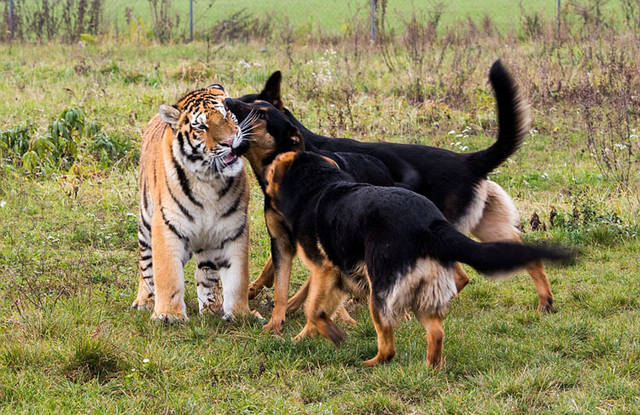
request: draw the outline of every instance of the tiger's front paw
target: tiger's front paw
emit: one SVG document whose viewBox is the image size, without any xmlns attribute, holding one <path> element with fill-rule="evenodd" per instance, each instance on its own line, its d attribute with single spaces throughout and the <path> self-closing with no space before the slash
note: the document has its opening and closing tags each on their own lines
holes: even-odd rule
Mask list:
<svg viewBox="0 0 640 415">
<path fill-rule="evenodd" d="M 170 323 L 168 324 L 176 323 L 180 323 L 188 321 L 188 318 L 185 313 L 181 312 L 170 312 L 158 313 L 154 311 L 151 317 L 152 320 L 158 323 Z"/>
</svg>

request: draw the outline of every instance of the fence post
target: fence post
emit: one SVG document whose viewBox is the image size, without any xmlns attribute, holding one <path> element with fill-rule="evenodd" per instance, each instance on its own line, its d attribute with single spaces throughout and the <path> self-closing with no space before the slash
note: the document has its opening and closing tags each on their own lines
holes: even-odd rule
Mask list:
<svg viewBox="0 0 640 415">
<path fill-rule="evenodd" d="M 375 42 L 375 6 L 376 0 L 370 0 L 370 37 L 372 42 Z"/>
<path fill-rule="evenodd" d="M 14 5 L 13 0 L 9 0 L 9 24 L 10 36 L 10 40 L 13 40 L 14 34 Z"/>
<path fill-rule="evenodd" d="M 560 33 L 561 21 L 561 0 L 557 0 L 557 31 L 558 37 Z"/>
<path fill-rule="evenodd" d="M 193 28 L 193 0 L 190 0 L 190 10 L 189 14 L 190 28 L 190 40 L 192 43 L 194 39 Z"/>
</svg>

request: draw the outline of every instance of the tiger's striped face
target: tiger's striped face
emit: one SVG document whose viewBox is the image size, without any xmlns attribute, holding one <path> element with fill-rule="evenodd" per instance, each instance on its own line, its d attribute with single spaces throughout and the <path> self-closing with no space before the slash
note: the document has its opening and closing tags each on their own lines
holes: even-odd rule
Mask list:
<svg viewBox="0 0 640 415">
<path fill-rule="evenodd" d="M 234 176 L 241 172 L 243 167 L 242 160 L 232 152 L 233 145 L 242 142 L 242 132 L 238 125 L 235 116 L 227 109 L 224 99 L 228 97 L 222 86 L 215 84 L 206 88 L 190 92 L 184 96 L 173 106 L 162 105 L 159 112 L 162 119 L 170 125 L 173 131 L 173 153 L 183 166 L 193 173 L 206 177 L 217 174 L 225 176 Z"/>
</svg>

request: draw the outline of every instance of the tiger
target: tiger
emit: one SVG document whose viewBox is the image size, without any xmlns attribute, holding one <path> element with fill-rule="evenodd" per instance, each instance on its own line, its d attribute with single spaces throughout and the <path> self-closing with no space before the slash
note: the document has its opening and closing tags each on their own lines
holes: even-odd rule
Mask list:
<svg viewBox="0 0 640 415">
<path fill-rule="evenodd" d="M 161 105 L 158 112 L 148 124 L 142 138 L 139 177 L 139 210 L 138 214 L 139 274 L 138 294 L 131 308 L 153 310 L 151 318 L 158 321 L 171 322 L 188 320 L 184 298 L 184 266 L 194 255 L 196 263 L 195 276 L 199 313 L 222 313 L 225 320 L 248 313 L 248 282 L 249 226 L 247 212 L 249 200 L 249 191 L 247 175 L 243 160 L 232 153 L 232 144 L 242 142 L 243 132 L 234 115 L 227 109 L 224 99 L 228 96 L 221 84 L 214 84 L 205 88 L 191 91 L 182 96 L 175 105 Z M 219 282 L 222 286 L 222 300 L 218 288 Z"/>
</svg>

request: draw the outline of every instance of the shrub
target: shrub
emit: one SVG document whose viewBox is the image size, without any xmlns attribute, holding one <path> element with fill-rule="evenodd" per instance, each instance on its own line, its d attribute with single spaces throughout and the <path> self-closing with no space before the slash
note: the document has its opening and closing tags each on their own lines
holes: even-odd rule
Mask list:
<svg viewBox="0 0 640 415">
<path fill-rule="evenodd" d="M 81 109 L 73 107 L 64 110 L 59 117 L 51 123 L 44 134 L 35 136 L 36 128 L 34 124 L 13 128 L 0 132 L 0 153 L 4 162 L 25 170 L 29 172 L 43 172 L 55 170 L 65 170 L 71 167 L 82 153 L 92 156 L 102 168 L 110 167 L 115 162 L 131 155 L 135 156 L 132 140 L 121 134 L 106 134 L 96 122 L 87 123 L 85 114 Z"/>
</svg>

